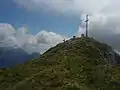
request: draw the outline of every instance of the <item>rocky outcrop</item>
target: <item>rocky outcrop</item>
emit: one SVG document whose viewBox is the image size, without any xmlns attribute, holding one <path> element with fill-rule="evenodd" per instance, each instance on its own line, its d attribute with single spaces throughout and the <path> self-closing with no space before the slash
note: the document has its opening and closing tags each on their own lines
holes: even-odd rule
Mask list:
<svg viewBox="0 0 120 90">
<path fill-rule="evenodd" d="M 113 51 L 110 51 L 107 53 L 108 63 L 112 65 L 120 65 L 120 56 L 116 51 L 112 50 Z"/>
</svg>

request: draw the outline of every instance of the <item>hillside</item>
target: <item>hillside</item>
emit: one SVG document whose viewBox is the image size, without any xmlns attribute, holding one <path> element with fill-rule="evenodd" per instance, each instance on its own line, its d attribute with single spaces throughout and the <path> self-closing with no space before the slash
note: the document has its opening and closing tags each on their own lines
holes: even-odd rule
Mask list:
<svg viewBox="0 0 120 90">
<path fill-rule="evenodd" d="M 24 64 L 20 65 L 17 66 L 13 68 L 1 69 L 0 72 L 0 90 L 120 90 L 120 67 L 117 66 L 117 61 L 119 60 L 115 59 L 113 62 L 112 57 L 109 56 L 109 52 L 115 53 L 114 52 L 111 47 L 105 44 L 99 42 L 91 38 L 87 38 L 81 37 L 82 38 L 77 38 L 74 40 L 69 40 L 63 43 L 61 43 L 50 49 L 42 55 L 40 59 L 38 59 L 32 60 Z"/>
</svg>

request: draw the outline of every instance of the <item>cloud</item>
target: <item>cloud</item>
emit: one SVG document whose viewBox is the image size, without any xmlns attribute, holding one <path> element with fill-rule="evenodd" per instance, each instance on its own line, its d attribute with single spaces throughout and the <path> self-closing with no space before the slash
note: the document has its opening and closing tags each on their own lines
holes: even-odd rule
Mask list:
<svg viewBox="0 0 120 90">
<path fill-rule="evenodd" d="M 60 36 L 62 35 L 55 34 L 57 33 L 49 32 L 49 33 L 45 31 L 42 31 L 37 34 L 36 35 L 36 36 L 38 43 L 51 44 L 51 45 L 56 44 L 62 41 L 64 39 Z M 49 38 L 50 37 L 52 38 Z"/>
<path fill-rule="evenodd" d="M 28 10 L 32 10 L 41 11 L 41 10 L 46 11 L 44 10 L 50 11 L 54 11 L 52 12 L 67 14 L 67 15 L 74 14 L 81 17 L 82 21 L 84 18 L 86 13 L 87 15 L 87 12 L 90 16 L 90 30 L 92 30 L 96 32 L 99 32 L 103 34 L 104 30 L 106 32 L 111 31 L 111 34 L 114 30 L 114 33 L 118 33 L 120 32 L 119 28 L 120 29 L 119 25 L 120 23 L 119 18 L 120 20 L 120 9 L 119 11 L 120 5 L 120 1 L 118 0 L 13 0 L 15 3 L 22 7 L 23 7 Z"/>
<path fill-rule="evenodd" d="M 21 48 L 27 52 L 30 53 L 34 52 L 38 52 L 42 53 L 52 46 L 54 46 L 60 42 L 62 42 L 63 38 L 64 37 L 60 35 L 53 32 L 49 32 L 45 31 L 46 30 L 41 31 L 35 35 L 34 35 L 27 33 L 27 29 L 24 27 L 20 28 L 16 30 L 9 24 L 0 24 L 0 47 L 10 47 Z"/>
<path fill-rule="evenodd" d="M 66 13 L 67 11 L 67 13 L 69 12 L 78 13 L 76 14 L 80 13 L 79 14 L 82 12 L 93 13 L 101 11 L 102 9 L 108 5 L 111 1 L 112 0 L 13 0 L 14 2 L 23 7 L 30 10 L 40 10 L 42 7 L 42 9 L 51 10 L 53 11 Z"/>
<path fill-rule="evenodd" d="M 65 14 L 70 15 L 80 16 L 81 20 L 83 20 L 82 24 L 81 24 L 77 33 L 78 36 L 85 31 L 85 25 L 84 27 L 85 21 L 84 23 L 85 14 L 89 14 L 89 20 L 90 18 L 89 25 L 89 33 L 90 35 L 95 37 L 100 40 L 107 42 L 111 45 L 120 49 L 120 40 L 118 40 L 120 37 L 120 4 L 120 0 L 13 0 L 17 5 L 26 9 L 26 10 L 33 11 L 38 11 L 38 12 L 42 10 L 44 11 L 57 13 L 61 13 Z"/>
</svg>

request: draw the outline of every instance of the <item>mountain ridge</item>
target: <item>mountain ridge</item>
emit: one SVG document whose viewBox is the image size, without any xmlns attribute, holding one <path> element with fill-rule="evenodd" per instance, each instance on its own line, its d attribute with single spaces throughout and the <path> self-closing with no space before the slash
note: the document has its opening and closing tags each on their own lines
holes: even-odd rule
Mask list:
<svg viewBox="0 0 120 90">
<path fill-rule="evenodd" d="M 0 68 L 13 67 L 17 65 L 17 64 L 21 64 L 24 63 L 29 60 L 33 58 L 37 58 L 41 56 L 40 55 L 39 53 L 35 53 L 29 54 L 22 49 L 20 48 L 5 47 L 0 47 Z"/>
</svg>

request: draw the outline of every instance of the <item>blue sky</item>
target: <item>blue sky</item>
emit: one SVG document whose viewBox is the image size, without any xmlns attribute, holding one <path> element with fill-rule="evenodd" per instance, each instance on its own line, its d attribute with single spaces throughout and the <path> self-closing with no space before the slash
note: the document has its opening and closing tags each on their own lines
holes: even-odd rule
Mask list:
<svg viewBox="0 0 120 90">
<path fill-rule="evenodd" d="M 34 34 L 39 32 L 41 30 L 45 30 L 50 31 L 64 35 L 70 35 L 70 36 L 74 34 L 76 31 L 77 33 L 78 28 L 80 24 L 80 18 L 76 17 L 72 15 L 69 16 L 69 17 L 63 14 L 55 14 L 51 12 L 52 13 L 48 12 L 44 12 L 44 10 L 38 11 L 40 12 L 34 11 L 27 11 L 26 9 L 22 8 L 21 8 L 16 4 L 14 4 L 16 3 L 12 1 L 14 0 L 0 0 L 0 23 L 8 23 L 15 27 L 16 28 L 22 27 L 22 26 L 26 25 L 28 28 L 30 33 Z"/>
</svg>

